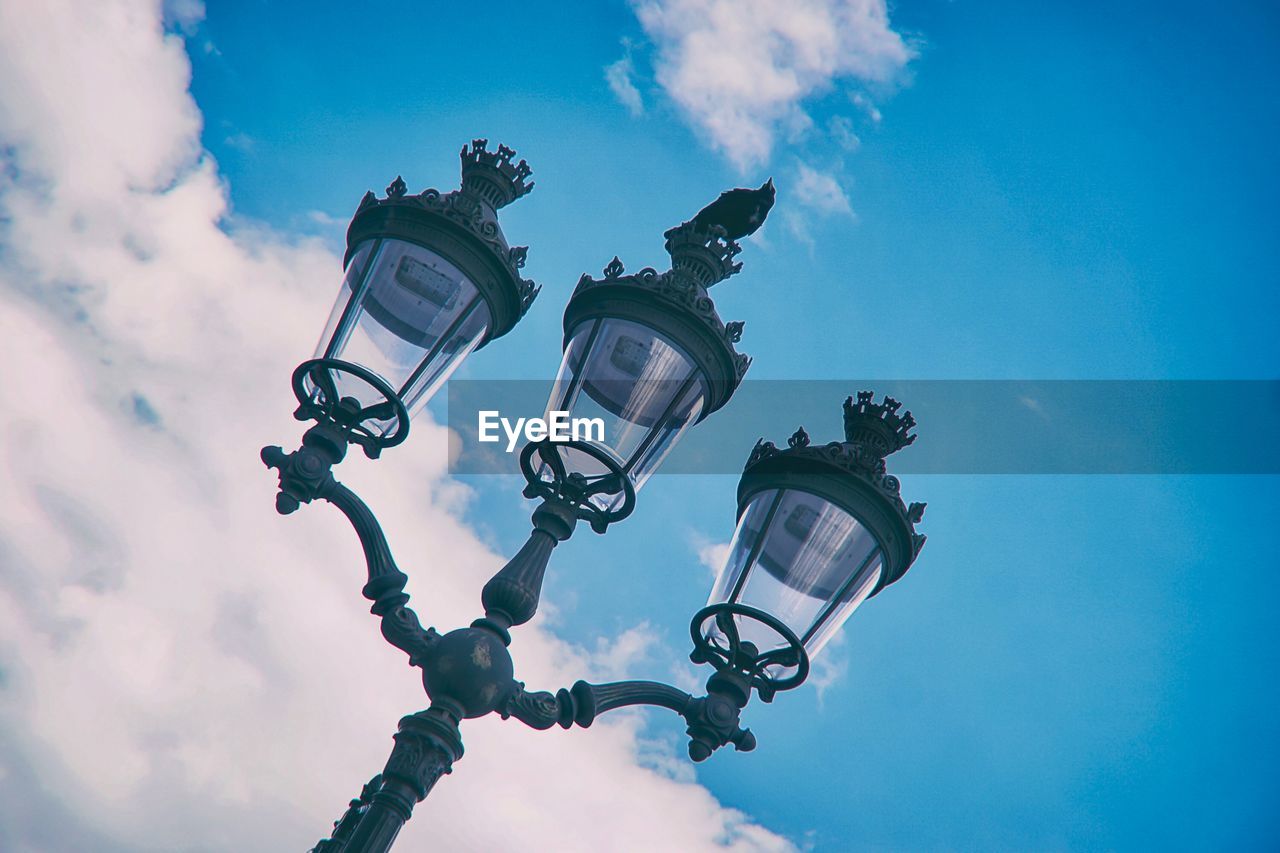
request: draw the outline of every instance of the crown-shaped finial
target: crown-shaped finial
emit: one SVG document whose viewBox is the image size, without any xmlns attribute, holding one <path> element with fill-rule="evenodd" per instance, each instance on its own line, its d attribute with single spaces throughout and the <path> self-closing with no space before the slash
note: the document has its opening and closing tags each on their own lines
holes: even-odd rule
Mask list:
<svg viewBox="0 0 1280 853">
<path fill-rule="evenodd" d="M 856 398 L 850 396 L 844 403 L 844 422 L 846 442 L 862 446 L 880 458 L 884 458 L 915 441 L 917 435 L 908 433 L 917 424 L 909 411 L 899 416 L 900 402 L 886 395 L 879 404 L 873 402 L 874 394 L 870 391 L 858 391 Z"/>
<path fill-rule="evenodd" d="M 663 233 L 666 240 L 665 247 L 672 259 L 672 268 L 690 275 L 702 287 L 707 288 L 739 272 L 743 264 L 733 260 L 742 250 L 736 241 L 727 238 L 723 226 L 714 225 L 704 229 L 691 220 Z"/>
<path fill-rule="evenodd" d="M 475 194 L 486 201 L 496 210 L 529 193 L 535 184 L 524 182 L 531 174 L 531 169 L 523 158 L 516 164 L 511 163 L 517 152 L 501 144 L 495 153 L 487 150 L 488 139 L 474 139 L 470 146 L 464 146 L 460 153 L 463 191 Z"/>
</svg>

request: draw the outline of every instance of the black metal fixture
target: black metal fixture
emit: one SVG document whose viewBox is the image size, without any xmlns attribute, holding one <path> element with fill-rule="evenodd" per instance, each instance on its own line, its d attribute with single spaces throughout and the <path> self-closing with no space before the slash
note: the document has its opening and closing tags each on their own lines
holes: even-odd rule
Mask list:
<svg viewBox="0 0 1280 853">
<path fill-rule="evenodd" d="M 530 442 L 519 457 L 528 497 L 540 499 L 525 546 L 482 588 L 483 617 L 445 634 L 421 626 L 378 522 L 363 501 L 331 474 L 352 443 L 372 457 L 406 438 L 411 417 L 470 352 L 512 329 L 537 291 L 519 275 L 526 249 L 506 245 L 495 211 L 528 191 L 529 167 L 504 146 L 491 154 L 481 139 L 462 151 L 463 189 L 408 196 L 399 177 L 382 200 L 367 193 L 350 225 L 343 287 L 315 357 L 299 366 L 293 377 L 299 419 L 315 421 L 295 453 L 265 447 L 261 459 L 279 473 L 278 511 L 285 515 L 318 498 L 333 504 L 348 517 L 362 543 L 367 564 L 366 596 L 386 638 L 420 668 L 430 707 L 401 719 L 390 758 L 312 853 L 378 853 L 388 850 L 414 807 L 463 754 L 459 722 L 495 712 L 539 729 L 590 725 L 603 712 L 634 704 L 671 708 L 687 721 L 690 757 L 700 762 L 725 745 L 751 751 L 756 738 L 738 722 L 754 690 L 764 702 L 804 681 L 812 657 L 863 600 L 903 576 L 925 540 L 913 531 L 925 505 L 904 506 L 883 459 L 912 440 L 913 418 L 888 397 L 878 405 L 867 392 L 845 402 L 845 442 L 812 447 L 802 428 L 783 450 L 761 440 L 752 452 L 738 488 L 738 528 L 709 602 L 691 621 L 692 660 L 712 667 L 702 698 L 658 682 L 578 683 L 554 693 L 529 691 L 513 676 L 510 629 L 534 617 L 551 551 L 584 519 L 599 534 L 634 510 L 638 491 L 686 430 L 723 406 L 738 387 L 751 360 L 735 350 L 744 324 L 721 322 L 706 289 L 740 270 L 734 238 L 758 229 L 773 202 L 772 181 L 757 190 L 734 190 L 665 235 L 672 269 L 627 274 L 616 257 L 600 279 L 582 276 L 564 314 L 564 355 L 547 409 L 605 417 L 603 441 Z"/>
<path fill-rule="evenodd" d="M 703 635 L 707 642 L 749 642 L 771 660 L 764 672 L 774 680 L 803 675 L 804 657 L 816 655 L 861 603 L 904 575 L 926 541 L 913 527 L 923 516 L 925 503 L 903 504 L 898 479 L 886 472 L 886 456 L 915 441 L 911 412 L 899 416 L 900 402 L 888 397 L 876 404 L 872 393 L 863 391 L 844 402 L 845 441 L 813 446 L 803 427 L 790 437 L 785 450 L 761 439 L 752 451 L 738 487 L 738 523 L 726 560 L 711 593 L 707 609 L 722 615 L 706 622 Z M 760 612 L 770 614 L 771 620 L 759 619 Z"/>
<path fill-rule="evenodd" d="M 735 350 L 744 324 L 722 322 L 706 289 L 741 270 L 733 260 L 741 247 L 724 237 L 722 229 L 704 230 L 689 222 L 665 232 L 672 268 L 663 274 L 650 267 L 629 276 L 616 256 L 598 280 L 583 274 L 564 312 L 564 355 L 546 410 L 567 412 L 572 417 L 600 417 L 605 423 L 603 442 L 543 442 L 528 447 L 521 464 L 530 483 L 526 496 L 565 497 L 572 477 L 585 489 L 576 511 L 599 532 L 632 512 L 638 491 L 687 429 L 727 403 L 748 369 L 751 359 Z M 528 461 L 534 452 L 540 458 L 535 470 Z"/>
<path fill-rule="evenodd" d="M 313 358 L 298 367 L 292 383 L 302 405 L 299 418 L 332 419 L 371 457 L 406 440 L 410 420 L 470 352 L 509 332 L 528 309 L 539 289 L 520 275 L 528 247 L 509 247 L 497 219 L 497 210 L 531 191 L 527 162 L 512 163 L 516 152 L 500 144 L 496 152 L 487 151 L 487 140 L 479 139 L 461 150 L 462 189 L 444 194 L 432 188 L 412 196 L 399 175 L 387 188 L 385 199 L 366 192 L 348 228 L 344 280 Z"/>
</svg>

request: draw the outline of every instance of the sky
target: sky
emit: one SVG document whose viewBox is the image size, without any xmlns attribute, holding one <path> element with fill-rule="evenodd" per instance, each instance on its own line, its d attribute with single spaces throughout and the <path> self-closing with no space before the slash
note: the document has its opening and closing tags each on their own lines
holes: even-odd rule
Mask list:
<svg viewBox="0 0 1280 853">
<path fill-rule="evenodd" d="M 345 225 L 363 193 L 402 175 L 412 191 L 457 186 L 457 149 L 478 136 L 515 147 L 534 169 L 535 191 L 501 212 L 508 239 L 531 248 L 525 272 L 544 290 L 514 332 L 469 357 L 459 379 L 551 379 L 559 362 L 562 308 L 578 278 L 619 256 L 630 270 L 664 262 L 661 234 L 728 188 L 776 180 L 778 205 L 741 254 L 744 271 L 713 291 L 722 317 L 743 320 L 753 379 L 898 380 L 971 379 L 1277 379 L 1280 20 L 1270 4 L 884 2 L 677 0 L 570 4 L 307 3 L 0 0 L 0 850 L 260 851 L 309 848 L 386 758 L 397 718 L 425 706 L 421 685 L 366 612 L 359 545 L 341 517 L 323 504 L 280 518 L 258 448 L 299 439 L 287 377 L 312 350 L 340 281 Z M 535 732 L 512 721 L 481 719 L 464 727 L 467 755 L 417 810 L 395 849 L 599 851 L 1274 849 L 1280 832 L 1275 806 L 1280 748 L 1280 655 L 1274 615 L 1280 487 L 1275 476 L 903 475 L 904 498 L 926 502 L 927 546 L 907 576 L 859 609 L 801 688 L 743 712 L 760 746 L 689 765 L 679 719 L 660 710 L 611 715 L 588 730 Z M 687 620 L 704 602 L 734 522 L 734 477 L 659 474 L 642 489 L 635 514 L 600 537 L 582 527 L 552 558 L 541 612 L 511 646 L 520 679 L 552 691 L 577 679 L 660 678 L 693 690 L 705 676 L 687 662 Z M 517 477 L 451 477 L 440 400 L 415 421 L 409 441 L 374 462 L 353 455 L 337 472 L 381 518 L 423 620 L 446 630 L 475 618 L 480 587 L 529 532 Z M 1204 442 L 1271 442 L 1231 399 L 1206 398 L 1200 418 Z M 817 441 L 839 436 L 838 398 L 827 422 L 803 424 Z"/>
</svg>

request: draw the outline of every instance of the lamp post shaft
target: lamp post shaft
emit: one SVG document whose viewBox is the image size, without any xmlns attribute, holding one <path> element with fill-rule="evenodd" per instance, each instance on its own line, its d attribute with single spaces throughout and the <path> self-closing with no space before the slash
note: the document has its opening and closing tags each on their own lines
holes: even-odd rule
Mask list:
<svg viewBox="0 0 1280 853">
<path fill-rule="evenodd" d="M 343 853 L 380 853 L 390 850 L 395 839 L 407 819 L 398 809 L 376 799 L 359 823 L 352 839 L 343 849 Z M 385 793 L 380 791 L 377 797 L 383 797 Z"/>
<path fill-rule="evenodd" d="M 413 807 L 427 796 L 441 776 L 451 772 L 453 762 L 461 758 L 463 750 L 456 719 L 449 710 L 434 704 L 428 710 L 405 717 L 400 722 L 393 749 L 382 774 L 380 784 L 350 838 L 341 849 L 342 853 L 387 853 L 402 827 L 412 815 Z"/>
</svg>

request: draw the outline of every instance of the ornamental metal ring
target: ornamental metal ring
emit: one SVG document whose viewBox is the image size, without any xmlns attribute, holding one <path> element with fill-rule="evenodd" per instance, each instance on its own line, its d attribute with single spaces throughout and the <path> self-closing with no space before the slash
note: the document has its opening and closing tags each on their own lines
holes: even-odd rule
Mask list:
<svg viewBox="0 0 1280 853">
<path fill-rule="evenodd" d="M 294 370 L 291 381 L 293 391 L 300 405 L 296 415 L 299 419 L 330 420 L 342 427 L 348 433 L 348 440 L 363 447 L 367 455 L 375 458 L 381 450 L 401 444 L 407 438 L 410 424 L 409 414 L 401 399 L 385 380 L 369 369 L 353 363 L 331 358 L 318 358 L 305 361 Z M 368 384 L 384 398 L 381 402 L 368 406 L 346 410 L 341 406 L 342 400 L 330 371 L 349 374 Z M 388 420 L 393 418 L 396 422 L 392 430 L 384 434 L 377 433 L 363 422 L 370 420 Z M 310 379 L 314 387 L 321 391 L 322 401 L 316 401 L 305 385 L 304 379 Z"/>
<path fill-rule="evenodd" d="M 695 649 L 691 657 L 697 662 L 709 663 L 718 670 L 730 670 L 745 676 L 761 694 L 761 698 L 769 702 L 774 692 L 798 687 L 809 676 L 810 660 L 802 642 L 790 628 L 777 618 L 765 611 L 736 602 L 723 602 L 706 606 L 694 616 L 690 628 Z M 784 647 L 761 653 L 757 650 L 752 654 L 744 648 L 734 616 L 741 616 L 761 623 L 775 632 L 788 644 Z M 716 625 L 727 641 L 727 646 L 722 646 L 706 636 L 703 627 L 708 619 L 715 617 Z M 766 669 L 771 666 L 795 668 L 795 672 L 785 677 L 769 674 Z"/>
<path fill-rule="evenodd" d="M 572 505 L 578 517 L 589 522 L 595 532 L 604 533 L 608 525 L 628 517 L 634 510 L 636 502 L 635 488 L 630 478 L 606 451 L 592 444 L 578 441 L 558 442 L 544 439 L 526 444 L 520 455 L 520 467 L 527 483 L 524 494 L 530 498 L 539 497 L 563 500 Z M 566 470 L 559 448 L 569 448 L 583 453 L 607 469 L 607 473 L 588 477 L 576 472 Z M 622 505 L 613 509 L 603 509 L 591 503 L 590 498 L 597 495 L 611 495 L 622 494 Z M 553 479 L 549 481 L 542 479 L 534 468 L 533 459 L 535 453 L 550 469 Z"/>
</svg>

